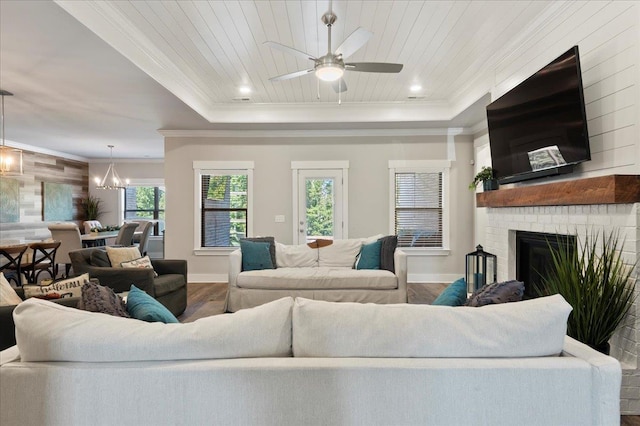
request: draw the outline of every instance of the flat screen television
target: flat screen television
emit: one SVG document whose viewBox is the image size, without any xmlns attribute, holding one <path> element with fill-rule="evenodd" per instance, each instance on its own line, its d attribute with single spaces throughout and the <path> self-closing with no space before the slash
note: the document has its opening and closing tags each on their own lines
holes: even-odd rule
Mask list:
<svg viewBox="0 0 640 426">
<path fill-rule="evenodd" d="M 574 165 L 591 159 L 589 144 L 578 46 L 574 46 L 556 59 L 511 90 L 487 106 L 487 115 L 492 164 L 494 175 L 501 184 L 516 182 L 573 172 Z"/>
</svg>

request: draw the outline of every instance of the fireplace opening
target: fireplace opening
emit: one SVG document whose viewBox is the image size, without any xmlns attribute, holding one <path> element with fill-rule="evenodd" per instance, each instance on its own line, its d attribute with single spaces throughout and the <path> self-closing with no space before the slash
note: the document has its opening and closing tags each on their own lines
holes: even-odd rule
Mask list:
<svg viewBox="0 0 640 426">
<path fill-rule="evenodd" d="M 516 279 L 520 281 L 524 282 L 525 288 L 523 299 L 528 299 L 535 298 L 540 296 L 540 290 L 544 290 L 543 277 L 548 276 L 549 272 L 553 270 L 553 262 L 550 247 L 557 249 L 560 244 L 571 247 L 575 246 L 576 237 L 569 235 L 516 231 Z"/>
</svg>

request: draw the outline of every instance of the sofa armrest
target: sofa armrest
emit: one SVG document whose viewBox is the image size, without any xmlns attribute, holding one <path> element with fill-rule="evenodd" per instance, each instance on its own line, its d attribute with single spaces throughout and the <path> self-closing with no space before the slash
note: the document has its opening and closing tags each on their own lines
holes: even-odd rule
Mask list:
<svg viewBox="0 0 640 426">
<path fill-rule="evenodd" d="M 187 260 L 160 259 L 156 259 L 151 261 L 153 267 L 155 271 L 158 275 L 179 274 L 184 276 L 185 284 L 187 281 Z"/>
<path fill-rule="evenodd" d="M 565 337 L 562 354 L 564 356 L 570 356 L 581 359 L 590 364 L 592 373 L 592 381 L 591 406 L 593 411 L 592 416 L 594 420 L 594 424 L 611 425 L 620 423 L 620 400 L 621 378 L 622 374 L 620 362 L 612 357 L 603 354 L 580 342 L 566 335 Z"/>
<path fill-rule="evenodd" d="M 395 249 L 394 256 L 394 264 L 395 274 L 398 280 L 398 288 L 404 291 L 405 295 L 407 290 L 407 256 L 405 252 L 398 248 Z"/>
<path fill-rule="evenodd" d="M 241 272 L 242 268 L 242 254 L 240 249 L 236 249 L 231 253 L 229 255 L 228 280 L 228 285 L 231 287 L 237 287 L 237 275 Z"/>
<path fill-rule="evenodd" d="M 150 296 L 155 297 L 154 278 L 154 274 L 152 269 L 122 268 L 89 266 L 85 269 L 89 274 L 91 278 L 97 278 L 101 285 L 107 286 L 113 289 L 117 293 L 129 291 L 132 283 L 138 288 L 147 292 Z"/>
</svg>

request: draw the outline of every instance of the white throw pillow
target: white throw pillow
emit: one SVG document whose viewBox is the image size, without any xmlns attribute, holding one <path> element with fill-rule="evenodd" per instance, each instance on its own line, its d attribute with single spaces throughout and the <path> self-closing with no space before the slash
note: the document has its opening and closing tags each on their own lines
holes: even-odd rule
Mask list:
<svg viewBox="0 0 640 426">
<path fill-rule="evenodd" d="M 25 298 L 38 297 L 44 297 L 48 295 L 58 294 L 61 297 L 81 297 L 82 293 L 82 287 L 89 279 L 89 274 L 86 273 L 79 276 L 57 281 L 49 285 L 25 285 L 23 286 Z"/>
<path fill-rule="evenodd" d="M 113 267 L 120 268 L 122 263 L 130 261 L 141 258 L 142 256 L 137 246 L 129 247 L 113 247 L 107 246 L 106 249 L 107 255 L 112 266 Z"/>
<path fill-rule="evenodd" d="M 318 254 L 317 249 L 313 249 L 305 244 L 299 245 L 287 245 L 277 242 L 275 243 L 276 249 L 276 262 L 278 268 L 295 267 L 318 267 Z"/>
<path fill-rule="evenodd" d="M 16 305 L 22 302 L 22 299 L 18 295 L 5 277 L 3 273 L 0 272 L 0 306 L 11 306 Z"/>
<path fill-rule="evenodd" d="M 95 362 L 153 361 L 172 360 L 266 357 L 280 357 L 291 356 L 291 315 L 293 298 L 287 297 L 250 309 L 244 309 L 232 314 L 217 315 L 199 319 L 192 323 L 178 324 L 152 323 L 71 308 L 39 299 L 30 299 L 18 305 L 14 312 L 17 344 L 23 361 L 62 361 Z"/>
<path fill-rule="evenodd" d="M 353 268 L 356 258 L 360 251 L 362 246 L 362 239 L 346 239 L 344 240 L 334 240 L 332 244 L 318 249 L 318 263 L 320 267 L 344 267 Z"/>
<path fill-rule="evenodd" d="M 293 352 L 296 357 L 415 357 L 421 358 L 520 357 L 558 355 L 562 350 L 568 316 L 572 309 L 562 296 L 556 295 L 524 301 L 478 307 L 455 307 L 401 304 L 387 305 L 327 302 L 296 298 L 293 311 Z"/>
</svg>

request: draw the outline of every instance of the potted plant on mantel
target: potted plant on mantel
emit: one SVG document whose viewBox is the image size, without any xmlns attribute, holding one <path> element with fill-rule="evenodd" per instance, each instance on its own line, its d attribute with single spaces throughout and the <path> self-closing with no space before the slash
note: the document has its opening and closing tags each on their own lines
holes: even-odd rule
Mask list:
<svg viewBox="0 0 640 426">
<path fill-rule="evenodd" d="M 583 243 L 559 244 L 557 249 L 549 246 L 552 256 L 552 269 L 543 280 L 545 294 L 561 294 L 573 308 L 567 322 L 567 334 L 603 353 L 608 354 L 610 339 L 634 302 L 634 286 L 630 278 L 637 262 L 632 265 L 625 263 L 621 256 L 624 241 L 620 242 L 618 230 L 606 235 L 604 231 L 600 234 L 594 233 L 586 236 Z"/>
<path fill-rule="evenodd" d="M 492 167 L 482 167 L 481 171 L 477 173 L 472 182 L 470 183 L 469 188 L 471 190 L 475 190 L 478 184 L 481 182 L 483 183 L 483 191 L 489 191 L 498 189 L 498 184 L 497 179 L 495 179 L 493 175 L 493 171 Z"/>
</svg>

